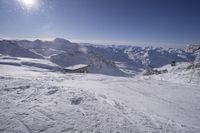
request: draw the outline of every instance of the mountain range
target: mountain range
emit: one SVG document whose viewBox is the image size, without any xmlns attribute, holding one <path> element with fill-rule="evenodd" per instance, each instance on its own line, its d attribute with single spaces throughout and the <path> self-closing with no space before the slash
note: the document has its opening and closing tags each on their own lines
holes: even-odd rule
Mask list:
<svg viewBox="0 0 200 133">
<path fill-rule="evenodd" d="M 59 38 L 57 38 L 52 41 L 45 41 L 37 40 L 33 41 L 23 40 L 0 40 L 0 54 L 3 56 L 20 57 L 24 58 L 37 59 L 44 60 L 50 62 L 56 66 L 61 68 L 66 67 L 73 65 L 80 64 L 90 64 L 89 73 L 96 73 L 109 75 L 116 76 L 129 76 L 134 75 L 140 72 L 149 67 L 157 68 L 169 64 L 173 61 L 180 62 L 193 62 L 195 59 L 195 54 L 182 49 L 168 48 L 143 47 L 135 46 L 128 46 L 124 45 L 118 46 L 92 45 L 86 44 L 88 45 L 73 43 L 67 40 Z M 35 66 L 41 66 L 40 64 Z M 31 64 L 29 63 L 23 63 L 26 64 Z M 52 68 L 51 66 L 47 68 Z M 39 62 L 42 64 L 42 61 Z"/>
</svg>

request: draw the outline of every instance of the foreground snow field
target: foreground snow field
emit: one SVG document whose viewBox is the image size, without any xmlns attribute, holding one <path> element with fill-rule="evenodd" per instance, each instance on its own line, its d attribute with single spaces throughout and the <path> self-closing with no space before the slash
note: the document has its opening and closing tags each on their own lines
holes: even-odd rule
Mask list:
<svg viewBox="0 0 200 133">
<path fill-rule="evenodd" d="M 118 133 L 144 133 L 142 132 L 151 133 L 151 132 L 158 133 L 172 132 L 179 133 L 200 133 L 200 86 L 197 84 L 174 83 L 165 81 L 160 81 L 155 79 L 115 77 L 95 74 L 65 74 L 54 72 L 49 72 L 46 70 L 32 67 L 3 65 L 0 65 L 0 132 L 5 133 L 38 133 L 42 132 L 47 133 L 62 133 L 75 132 L 79 133 L 98 132 L 107 133 L 111 132 Z"/>
</svg>

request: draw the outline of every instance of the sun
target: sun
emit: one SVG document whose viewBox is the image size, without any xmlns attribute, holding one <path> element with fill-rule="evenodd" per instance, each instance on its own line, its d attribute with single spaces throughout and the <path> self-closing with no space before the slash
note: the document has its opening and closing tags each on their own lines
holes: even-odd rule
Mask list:
<svg viewBox="0 0 200 133">
<path fill-rule="evenodd" d="M 25 5 L 30 6 L 34 5 L 35 1 L 36 0 L 22 0 L 22 1 Z"/>
<path fill-rule="evenodd" d="M 36 6 L 37 2 L 37 0 L 18 0 L 21 4 L 27 8 L 31 8 L 35 6 Z"/>
</svg>

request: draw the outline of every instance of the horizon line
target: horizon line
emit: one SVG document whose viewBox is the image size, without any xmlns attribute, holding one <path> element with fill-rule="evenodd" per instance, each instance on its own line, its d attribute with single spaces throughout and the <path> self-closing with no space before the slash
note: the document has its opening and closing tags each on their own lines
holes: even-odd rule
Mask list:
<svg viewBox="0 0 200 133">
<path fill-rule="evenodd" d="M 130 41 L 114 40 L 100 40 L 78 39 L 71 39 L 73 38 L 65 39 L 68 37 L 28 37 L 24 38 L 20 37 L 16 38 L 12 37 L 0 37 L 0 40 L 24 40 L 33 41 L 37 40 L 46 41 L 52 41 L 56 39 L 57 38 L 64 39 L 69 41 L 73 43 L 87 44 L 102 45 L 120 45 L 141 46 L 151 46 L 173 48 L 181 48 L 185 47 L 190 44 L 196 44 L 199 42 L 195 41 L 182 43 L 178 43 L 162 42 L 156 42 L 134 41 Z"/>
</svg>

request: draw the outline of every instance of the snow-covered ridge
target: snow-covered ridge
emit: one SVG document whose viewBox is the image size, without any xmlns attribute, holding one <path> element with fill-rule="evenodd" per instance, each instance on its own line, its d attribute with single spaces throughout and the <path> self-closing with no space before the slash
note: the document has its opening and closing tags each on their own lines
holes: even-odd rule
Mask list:
<svg viewBox="0 0 200 133">
<path fill-rule="evenodd" d="M 18 45 L 17 45 L 15 41 L 3 40 L 1 41 L 0 42 L 0 53 L 3 55 L 7 55 L 15 57 L 23 57 L 32 58 L 36 58 L 40 59 L 43 58 L 43 57 L 33 52 L 28 49 L 25 48 Z"/>
<path fill-rule="evenodd" d="M 141 76 L 142 79 L 152 79 L 164 81 L 168 81 L 177 83 L 188 84 L 200 84 L 200 64 L 195 64 L 187 62 L 183 62 L 181 63 L 177 63 L 176 66 L 166 65 L 162 67 L 158 68 L 157 68 L 153 70 L 155 73 L 150 74 L 150 72 L 147 76 L 145 73 L 145 76 Z"/>
</svg>

